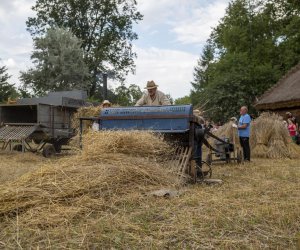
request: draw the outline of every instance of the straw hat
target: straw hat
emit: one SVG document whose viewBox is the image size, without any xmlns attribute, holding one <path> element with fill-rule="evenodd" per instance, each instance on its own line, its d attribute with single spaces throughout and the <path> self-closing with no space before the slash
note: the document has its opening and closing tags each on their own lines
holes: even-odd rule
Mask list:
<svg viewBox="0 0 300 250">
<path fill-rule="evenodd" d="M 107 101 L 109 100 L 104 100 L 102 103 L 102 105 L 106 104 L 111 105 L 111 102 Z"/>
<path fill-rule="evenodd" d="M 230 121 L 237 122 L 237 118 L 236 117 L 232 117 L 231 116 Z"/>
<path fill-rule="evenodd" d="M 193 109 L 193 114 L 196 115 L 200 116 L 202 114 L 200 110 L 199 109 L 195 109 L 194 111 Z"/>
<path fill-rule="evenodd" d="M 149 82 L 148 80 L 147 85 L 144 89 L 153 89 L 158 87 L 158 85 L 156 85 L 156 83 L 152 80 L 150 81 Z"/>
</svg>

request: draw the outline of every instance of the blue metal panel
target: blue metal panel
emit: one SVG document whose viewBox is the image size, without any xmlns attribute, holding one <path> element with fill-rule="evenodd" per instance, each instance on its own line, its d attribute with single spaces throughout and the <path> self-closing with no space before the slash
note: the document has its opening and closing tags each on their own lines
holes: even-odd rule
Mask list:
<svg viewBox="0 0 300 250">
<path fill-rule="evenodd" d="M 178 105 L 176 106 L 149 106 L 137 107 L 115 108 L 109 108 L 101 110 L 100 119 L 100 129 L 115 130 L 154 130 L 152 131 L 167 133 L 165 132 L 176 133 L 180 133 L 185 132 L 189 130 L 191 116 L 192 116 L 192 105 Z"/>
</svg>

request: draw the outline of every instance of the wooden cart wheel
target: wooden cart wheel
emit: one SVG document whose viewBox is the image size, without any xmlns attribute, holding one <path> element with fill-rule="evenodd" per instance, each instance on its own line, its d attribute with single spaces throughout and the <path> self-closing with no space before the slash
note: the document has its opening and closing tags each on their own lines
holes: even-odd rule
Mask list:
<svg viewBox="0 0 300 250">
<path fill-rule="evenodd" d="M 33 141 L 35 144 L 39 144 L 44 140 L 40 139 L 33 139 Z"/>
<path fill-rule="evenodd" d="M 56 152 L 59 153 L 61 153 L 62 147 L 63 146 L 59 143 L 57 143 L 53 144 L 54 147 Z"/>
<path fill-rule="evenodd" d="M 52 145 L 48 145 L 44 146 L 44 147 L 42 151 L 42 155 L 47 158 L 53 157 L 56 153 L 55 147 Z"/>
</svg>

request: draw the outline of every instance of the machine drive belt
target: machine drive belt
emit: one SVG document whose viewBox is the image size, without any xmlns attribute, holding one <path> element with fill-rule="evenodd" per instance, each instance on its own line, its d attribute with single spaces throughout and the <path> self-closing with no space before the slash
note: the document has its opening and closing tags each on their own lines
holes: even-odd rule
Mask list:
<svg viewBox="0 0 300 250">
<path fill-rule="evenodd" d="M 205 139 L 203 139 L 203 144 L 209 149 L 217 153 L 220 153 L 220 151 L 219 151 L 209 144 L 209 142 Z"/>
<path fill-rule="evenodd" d="M 225 144 L 230 144 L 230 143 L 225 141 L 221 139 L 215 135 L 208 131 L 206 131 L 206 134 L 211 137 L 215 139 L 220 142 L 224 143 Z"/>
</svg>

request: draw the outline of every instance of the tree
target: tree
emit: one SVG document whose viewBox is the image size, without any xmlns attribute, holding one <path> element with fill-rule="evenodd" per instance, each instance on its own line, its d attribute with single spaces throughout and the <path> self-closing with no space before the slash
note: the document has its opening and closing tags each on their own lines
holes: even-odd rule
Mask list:
<svg viewBox="0 0 300 250">
<path fill-rule="evenodd" d="M 116 96 L 116 103 L 122 106 L 134 106 L 138 99 L 142 96 L 142 92 L 138 86 L 134 84 L 132 84 L 127 88 L 123 82 L 119 87 L 116 88 L 114 92 Z"/>
<path fill-rule="evenodd" d="M 193 89 L 191 96 L 193 104 L 201 106 L 206 103 L 205 108 L 210 111 L 206 112 L 214 121 L 225 121 L 231 116 L 236 115 L 241 105 L 248 105 L 251 113 L 256 111 L 252 105 L 261 94 L 278 81 L 278 80 L 289 69 L 299 62 L 300 58 L 300 32 L 298 28 L 300 24 L 300 5 L 294 1 L 274 0 L 261 1 L 259 0 L 236 0 L 230 2 L 225 15 L 214 29 L 206 45 L 195 69 L 194 80 L 192 83 Z"/>
<path fill-rule="evenodd" d="M 143 94 L 139 86 L 135 85 L 136 84 L 133 84 L 129 85 L 128 89 L 130 97 L 130 101 L 131 105 L 135 105 L 137 101 L 141 98 L 142 94 Z"/>
<path fill-rule="evenodd" d="M 24 85 L 33 89 L 36 94 L 43 94 L 48 91 L 70 90 L 75 88 L 82 89 L 86 89 L 89 83 L 89 75 L 88 68 L 84 61 L 84 53 L 81 47 L 81 41 L 69 31 L 59 28 L 48 30 L 45 37 L 37 38 L 34 41 L 34 50 L 31 58 L 36 68 L 32 68 L 25 72 L 21 72 L 21 76 L 20 78 Z"/>
<path fill-rule="evenodd" d="M 189 96 L 183 96 L 185 97 L 175 99 L 175 105 L 186 105 L 191 104 L 191 97 Z"/>
<path fill-rule="evenodd" d="M 7 73 L 7 69 L 6 66 L 1 66 L 0 69 L 0 103 L 6 102 L 8 99 L 9 98 L 15 98 L 19 95 L 18 94 L 14 86 L 7 81 L 9 80 L 11 76 Z"/>
<path fill-rule="evenodd" d="M 89 86 L 89 95 L 93 96 L 99 83 L 97 75 L 102 72 L 111 72 L 116 79 L 122 80 L 127 73 L 134 70 L 134 59 L 136 55 L 132 50 L 132 41 L 137 39 L 137 34 L 132 31 L 133 24 L 142 19 L 142 15 L 136 10 L 136 0 L 101 0 L 97 1 L 93 0 L 78 1 L 70 0 L 37 0 L 35 5 L 32 9 L 36 12 L 36 17 L 30 17 L 26 23 L 29 31 L 34 38 L 44 35 L 49 27 L 62 27 L 67 28 L 82 41 L 82 47 L 85 52 L 85 60 L 91 74 L 91 81 Z"/>
</svg>

